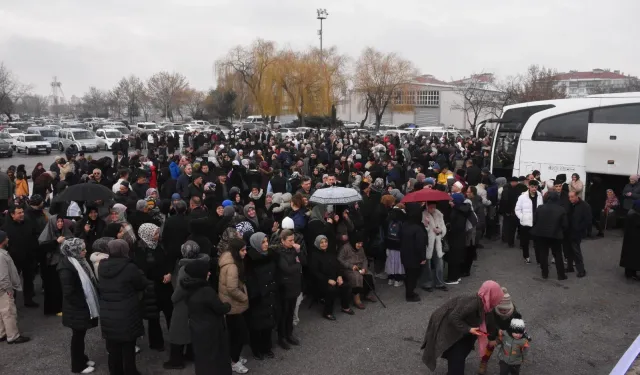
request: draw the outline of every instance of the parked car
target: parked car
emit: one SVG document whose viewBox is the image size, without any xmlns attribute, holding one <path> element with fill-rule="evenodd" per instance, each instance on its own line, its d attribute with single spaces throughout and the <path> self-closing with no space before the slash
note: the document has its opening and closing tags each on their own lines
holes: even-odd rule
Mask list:
<svg viewBox="0 0 640 375">
<path fill-rule="evenodd" d="M 100 129 L 96 131 L 96 135 L 97 139 L 96 142 L 99 148 L 106 150 L 111 150 L 114 142 L 118 142 L 122 138 L 123 134 L 119 131 L 115 129 L 111 128 L 104 129 Z"/>
<path fill-rule="evenodd" d="M 13 155 L 13 149 L 11 144 L 1 137 L 0 138 L 0 156 L 3 157 L 12 157 Z"/>
<path fill-rule="evenodd" d="M 415 137 L 421 136 L 429 138 L 435 136 L 439 138 L 445 136 L 448 138 L 455 138 L 461 136 L 457 129 L 452 128 L 440 127 L 423 127 L 415 130 Z"/>
<path fill-rule="evenodd" d="M 133 134 L 136 134 L 140 132 L 156 132 L 160 130 L 160 128 L 156 123 L 150 122 L 141 122 L 136 124 L 136 126 L 131 129 Z"/>
<path fill-rule="evenodd" d="M 47 127 L 32 127 L 27 130 L 27 134 L 34 134 L 39 135 L 43 137 L 45 141 L 49 142 L 52 148 L 57 148 L 59 141 L 58 136 L 59 132 L 55 130 L 51 129 Z"/>
<path fill-rule="evenodd" d="M 12 127 L 8 127 L 2 130 L 2 132 L 9 134 L 13 139 L 17 138 L 17 137 L 25 134 L 23 130 L 16 128 Z"/>
<path fill-rule="evenodd" d="M 96 137 L 94 133 L 88 130 L 71 128 L 69 129 L 62 129 L 59 133 L 59 141 L 58 148 L 62 153 L 72 144 L 76 145 L 79 151 L 97 151 L 99 150 Z"/>
<path fill-rule="evenodd" d="M 0 132 L 0 140 L 1 140 L 9 144 L 12 149 L 15 150 L 14 144 L 15 142 L 15 138 L 14 138 L 8 133 L 4 132 Z"/>
<path fill-rule="evenodd" d="M 344 128 L 349 129 L 354 129 L 358 128 L 360 124 L 356 122 L 344 122 L 343 125 Z"/>
<path fill-rule="evenodd" d="M 20 153 L 21 151 L 28 155 L 32 153 L 36 154 L 41 153 L 51 154 L 51 144 L 47 141 L 39 134 L 25 134 L 27 135 L 22 135 L 16 138 L 15 145 L 16 152 Z"/>
</svg>

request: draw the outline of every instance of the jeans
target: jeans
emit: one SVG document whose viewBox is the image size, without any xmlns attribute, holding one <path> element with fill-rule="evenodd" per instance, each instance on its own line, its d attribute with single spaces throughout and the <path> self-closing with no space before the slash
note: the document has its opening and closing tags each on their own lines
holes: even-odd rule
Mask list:
<svg viewBox="0 0 640 375">
<path fill-rule="evenodd" d="M 140 375 L 136 368 L 135 357 L 135 341 L 125 342 L 120 342 L 112 340 L 106 340 L 106 346 L 108 354 L 108 359 L 109 375 Z"/>
<path fill-rule="evenodd" d="M 423 267 L 423 271 L 420 278 L 420 283 L 421 287 L 425 288 L 429 288 L 440 287 L 445 285 L 443 275 L 443 259 L 434 255 L 431 260 L 427 260 L 427 264 Z"/>
<path fill-rule="evenodd" d="M 86 330 L 78 330 L 72 329 L 71 348 L 71 371 L 74 373 L 79 373 L 88 367 L 86 363 L 88 362 L 88 358 L 85 353 L 85 340 Z"/>
</svg>

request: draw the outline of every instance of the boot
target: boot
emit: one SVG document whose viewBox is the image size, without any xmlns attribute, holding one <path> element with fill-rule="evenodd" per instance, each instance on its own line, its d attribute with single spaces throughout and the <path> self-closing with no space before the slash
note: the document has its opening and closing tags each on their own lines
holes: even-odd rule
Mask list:
<svg viewBox="0 0 640 375">
<path fill-rule="evenodd" d="M 354 294 L 354 304 L 357 308 L 362 310 L 365 309 L 365 305 L 362 302 L 360 296 L 360 294 L 356 294 L 355 296 Z"/>
</svg>

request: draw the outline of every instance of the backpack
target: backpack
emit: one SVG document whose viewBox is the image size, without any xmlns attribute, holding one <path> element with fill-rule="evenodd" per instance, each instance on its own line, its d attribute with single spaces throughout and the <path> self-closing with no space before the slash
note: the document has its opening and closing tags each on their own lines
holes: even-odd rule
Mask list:
<svg viewBox="0 0 640 375">
<path fill-rule="evenodd" d="M 401 236 L 402 222 L 397 220 L 391 220 L 388 224 L 386 235 L 386 239 L 388 240 L 395 241 L 400 241 Z"/>
</svg>

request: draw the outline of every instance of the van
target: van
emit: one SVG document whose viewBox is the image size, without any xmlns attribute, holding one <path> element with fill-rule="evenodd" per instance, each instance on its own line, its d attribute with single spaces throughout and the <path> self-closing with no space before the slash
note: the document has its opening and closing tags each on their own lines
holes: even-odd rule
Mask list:
<svg viewBox="0 0 640 375">
<path fill-rule="evenodd" d="M 59 134 L 58 149 L 63 153 L 71 144 L 76 145 L 79 151 L 97 151 L 99 150 L 96 137 L 94 133 L 88 130 L 82 129 L 69 128 L 60 130 Z"/>
<path fill-rule="evenodd" d="M 32 127 L 27 129 L 27 134 L 37 134 L 43 137 L 46 141 L 50 143 L 53 149 L 58 148 L 59 140 L 58 136 L 59 132 L 55 130 L 48 127 Z"/>
<path fill-rule="evenodd" d="M 456 129 L 452 128 L 434 127 L 424 127 L 416 129 L 415 133 L 415 137 L 421 136 L 429 138 L 434 137 L 442 138 L 444 135 L 448 138 L 456 138 L 461 136 L 460 132 Z"/>
<path fill-rule="evenodd" d="M 136 124 L 136 126 L 131 129 L 134 134 L 136 134 L 142 132 L 146 133 L 159 131 L 159 127 L 156 123 L 152 122 L 141 122 Z"/>
</svg>

